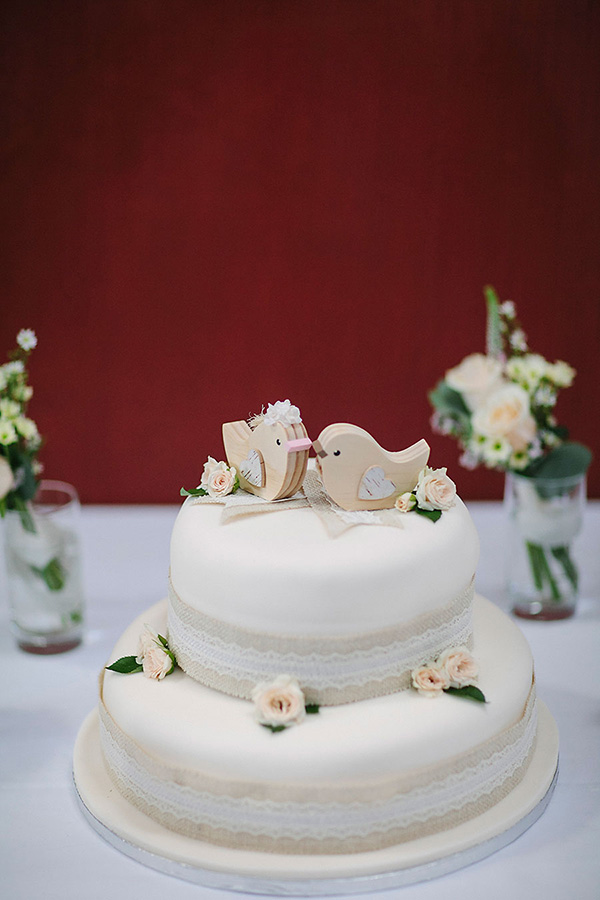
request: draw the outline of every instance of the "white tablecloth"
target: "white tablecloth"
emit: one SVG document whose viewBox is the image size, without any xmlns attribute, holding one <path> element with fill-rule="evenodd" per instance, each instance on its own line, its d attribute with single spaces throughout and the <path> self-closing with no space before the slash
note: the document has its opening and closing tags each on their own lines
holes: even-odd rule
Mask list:
<svg viewBox="0 0 600 900">
<path fill-rule="evenodd" d="M 144 867 L 107 845 L 85 821 L 76 803 L 71 774 L 72 749 L 79 726 L 96 701 L 97 677 L 124 625 L 166 593 L 170 533 L 177 507 L 89 507 L 83 509 L 82 526 L 87 604 L 86 639 L 78 649 L 55 657 L 32 656 L 18 650 L 9 631 L 4 570 L 0 564 L 0 635 L 1 749 L 0 772 L 1 807 L 0 895 L 15 900 L 43 897 L 75 900 L 154 900 L 196 898 L 224 900 L 235 895 L 189 884 Z M 574 619 L 555 623 L 520 622 L 535 656 L 538 691 L 557 721 L 561 738 L 560 776 L 553 799 L 543 816 L 517 841 L 475 865 L 433 881 L 389 892 L 406 900 L 474 900 L 598 899 L 600 890 L 600 503 L 589 503 L 583 537 L 587 562 L 583 574 L 583 598 Z M 470 503 L 470 508 L 481 536 L 482 550 L 476 589 L 503 606 L 502 516 L 499 503 Z"/>
</svg>

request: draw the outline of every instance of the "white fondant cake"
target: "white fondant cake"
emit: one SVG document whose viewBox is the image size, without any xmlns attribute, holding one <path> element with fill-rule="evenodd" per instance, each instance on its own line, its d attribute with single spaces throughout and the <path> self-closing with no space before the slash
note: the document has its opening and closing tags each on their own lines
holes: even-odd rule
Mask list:
<svg viewBox="0 0 600 900">
<path fill-rule="evenodd" d="M 540 713 L 548 748 L 539 747 L 538 711 L 530 650 L 516 626 L 492 604 L 472 592 L 479 547 L 471 517 L 441 469 L 439 514 L 403 514 L 416 503 L 408 494 L 375 525 L 359 509 L 351 527 L 333 539 L 320 518 L 319 507 L 301 503 L 250 509 L 224 524 L 222 507 L 213 496 L 185 500 L 172 532 L 169 597 L 143 614 L 122 635 L 101 678 L 98 732 L 89 724 L 83 729 L 74 771 L 85 805 L 113 833 L 186 865 L 206 864 L 205 846 L 214 847 L 221 871 L 248 872 L 258 864 L 262 877 L 288 870 L 308 877 L 316 871 L 347 875 L 410 865 L 411 858 L 432 860 L 478 842 L 526 820 L 550 786 L 556 765 L 555 739 L 547 712 Z M 209 459 L 204 476 L 232 491 L 235 470 Z M 91 740 L 103 773 L 84 763 Z M 116 786 L 118 793 L 112 805 L 105 784 Z"/>
<path fill-rule="evenodd" d="M 221 526 L 221 507 L 187 499 L 175 523 L 171 543 L 171 585 L 169 609 L 169 640 L 180 665 L 197 680 L 224 692 L 249 699 L 256 684 L 285 672 L 297 676 L 308 700 L 326 704 L 350 702 L 409 687 L 411 669 L 451 647 L 472 644 L 471 602 L 480 543 L 471 519 L 461 500 L 434 524 L 416 515 L 402 517 L 402 527 L 357 526 L 333 541 L 312 509 L 302 508 L 245 517 Z"/>
<path fill-rule="evenodd" d="M 523 774 L 534 748 L 536 722 L 530 650 L 517 628 L 489 602 L 478 597 L 475 612 L 475 640 L 483 661 L 479 682 L 490 704 L 478 704 L 453 696 L 428 701 L 412 690 L 330 708 L 277 736 L 257 725 L 251 704 L 204 687 L 179 670 L 162 683 L 106 672 L 102 693 L 102 730 L 105 759 L 118 788 L 132 803 L 159 822 L 183 834 L 230 847 L 288 853 L 357 852 L 382 847 L 443 829 L 483 811 L 508 793 Z M 160 603 L 129 627 L 115 648 L 114 657 L 125 655 L 135 642 L 145 620 L 161 633 L 166 623 L 165 603 Z"/>
</svg>

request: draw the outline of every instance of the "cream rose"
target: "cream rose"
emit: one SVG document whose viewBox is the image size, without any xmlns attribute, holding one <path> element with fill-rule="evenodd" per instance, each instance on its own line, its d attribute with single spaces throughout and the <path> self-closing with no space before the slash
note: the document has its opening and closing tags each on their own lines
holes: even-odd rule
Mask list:
<svg viewBox="0 0 600 900">
<path fill-rule="evenodd" d="M 136 658 L 136 662 L 141 665 L 144 657 L 150 647 L 159 643 L 158 634 L 152 630 L 148 624 L 144 624 L 144 629 L 140 634 L 138 642 L 138 653 Z"/>
<path fill-rule="evenodd" d="M 216 499 L 227 495 L 233 491 L 236 479 L 236 469 L 233 467 L 229 468 L 225 463 L 219 463 L 218 467 L 211 473 L 207 483 L 206 489 L 211 497 Z"/>
<path fill-rule="evenodd" d="M 252 699 L 255 705 L 255 715 L 260 724 L 272 726 L 298 724 L 305 718 L 305 699 L 297 681 L 289 675 L 283 675 L 268 683 L 259 684 L 252 693 Z"/>
<path fill-rule="evenodd" d="M 0 500 L 4 499 L 14 486 L 14 476 L 10 465 L 4 456 L 0 456 Z"/>
<path fill-rule="evenodd" d="M 398 496 L 395 502 L 395 508 L 402 512 L 408 512 L 412 510 L 416 504 L 416 498 L 414 494 L 410 492 L 406 492 Z"/>
<path fill-rule="evenodd" d="M 143 670 L 143 674 L 147 677 L 152 679 L 161 680 L 172 672 L 175 666 L 172 655 L 159 643 L 155 642 L 145 650 L 142 662 Z"/>
<path fill-rule="evenodd" d="M 217 499 L 225 496 L 232 492 L 235 486 L 237 472 L 234 467 L 228 467 L 224 461 L 218 462 L 213 458 L 209 456 L 207 461 L 204 465 L 203 473 L 201 478 L 200 487 L 207 491 L 208 495 L 214 499 Z"/>
<path fill-rule="evenodd" d="M 446 674 L 450 687 L 459 688 L 473 684 L 477 678 L 478 674 L 478 665 L 472 656 L 466 648 L 460 647 L 461 648 L 450 649 L 444 652 L 437 660 L 437 664 Z"/>
<path fill-rule="evenodd" d="M 442 691 L 450 686 L 446 672 L 434 664 L 419 667 L 411 673 L 413 687 L 423 696 L 431 698 L 437 697 Z"/>
<path fill-rule="evenodd" d="M 469 409 L 473 411 L 478 408 L 489 394 L 501 386 L 502 382 L 502 365 L 498 360 L 476 353 L 468 356 L 457 366 L 447 371 L 445 375 L 445 381 L 452 389 L 460 393 Z"/>
<path fill-rule="evenodd" d="M 416 499 L 420 508 L 427 510 L 447 510 L 455 505 L 456 495 L 456 487 L 454 483 L 446 474 L 446 468 L 432 469 L 425 467 L 419 475 L 416 491 Z"/>
<path fill-rule="evenodd" d="M 207 462 L 204 464 L 203 471 L 201 478 L 200 487 L 207 489 L 208 481 L 210 477 L 215 470 L 220 464 L 213 458 L 209 455 Z"/>
<path fill-rule="evenodd" d="M 525 449 L 535 436 L 537 428 L 535 421 L 530 411 L 528 394 L 523 388 L 515 384 L 510 384 L 501 388 L 488 397 L 483 406 L 474 413 L 473 420 L 474 431 L 487 437 L 494 438 L 506 438 L 514 450 L 519 451 Z"/>
</svg>

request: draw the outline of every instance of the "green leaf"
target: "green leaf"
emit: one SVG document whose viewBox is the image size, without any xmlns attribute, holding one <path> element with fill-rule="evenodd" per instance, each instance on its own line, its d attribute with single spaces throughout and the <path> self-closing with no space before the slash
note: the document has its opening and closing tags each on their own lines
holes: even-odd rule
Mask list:
<svg viewBox="0 0 600 900">
<path fill-rule="evenodd" d="M 455 688 L 451 687 L 443 690 L 446 693 L 471 699 L 480 702 L 487 702 L 484 695 L 480 689 L 473 685 L 469 685 L 459 688 Z"/>
<path fill-rule="evenodd" d="M 531 477 L 549 479 L 576 478 L 586 473 L 592 461 L 592 453 L 590 449 L 578 442 L 565 442 L 552 450 L 536 464 L 529 468 L 528 473 Z"/>
<path fill-rule="evenodd" d="M 163 635 L 159 634 L 157 635 L 158 639 L 164 648 L 168 650 L 169 649 L 167 640 Z"/>
<path fill-rule="evenodd" d="M 180 490 L 180 495 L 185 497 L 190 496 L 204 496 L 208 494 L 206 490 L 202 488 L 196 488 L 189 490 L 182 487 Z"/>
<path fill-rule="evenodd" d="M 136 656 L 127 656 L 119 659 L 110 665 L 105 667 L 108 670 L 114 671 L 123 674 L 129 674 L 143 671 L 142 665 L 137 663 Z"/>
<path fill-rule="evenodd" d="M 470 412 L 461 394 L 449 386 L 443 379 L 429 394 L 429 401 L 440 414 L 459 419 L 462 423 L 463 420 L 469 421 L 470 417 Z"/>
<path fill-rule="evenodd" d="M 277 733 L 285 730 L 287 726 L 283 725 L 275 725 L 275 726 L 270 724 L 260 723 L 263 727 L 269 730 L 274 733 Z"/>
<path fill-rule="evenodd" d="M 442 514 L 442 510 L 428 510 L 424 509 L 417 505 L 413 507 L 413 511 L 429 519 L 434 522 L 438 521 Z"/>
<path fill-rule="evenodd" d="M 484 294 L 487 306 L 486 350 L 487 355 L 497 359 L 501 356 L 502 350 L 502 345 L 501 322 L 499 308 L 499 300 L 494 288 L 487 285 L 484 289 Z"/>
<path fill-rule="evenodd" d="M 317 704 L 306 704 L 305 709 L 305 711 L 307 715 L 318 714 L 320 709 L 319 705 Z"/>
<path fill-rule="evenodd" d="M 66 581 L 66 573 L 59 559 L 55 557 L 47 563 L 45 567 L 41 568 L 31 565 L 30 569 L 45 582 L 49 590 L 54 591 L 58 591 L 63 589 Z"/>
</svg>

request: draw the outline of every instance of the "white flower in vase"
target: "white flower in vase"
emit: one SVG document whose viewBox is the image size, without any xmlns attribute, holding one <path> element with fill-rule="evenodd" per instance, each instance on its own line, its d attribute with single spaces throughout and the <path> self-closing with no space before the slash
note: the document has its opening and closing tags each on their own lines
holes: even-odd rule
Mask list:
<svg viewBox="0 0 600 900">
<path fill-rule="evenodd" d="M 472 411 L 480 407 L 487 396 L 502 385 L 502 365 L 500 361 L 483 355 L 478 352 L 465 357 L 459 365 L 447 371 L 445 377 L 446 383 L 454 390 L 461 394 L 468 408 Z"/>
</svg>

